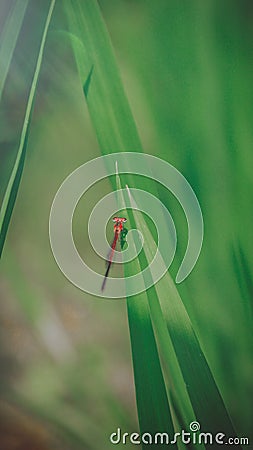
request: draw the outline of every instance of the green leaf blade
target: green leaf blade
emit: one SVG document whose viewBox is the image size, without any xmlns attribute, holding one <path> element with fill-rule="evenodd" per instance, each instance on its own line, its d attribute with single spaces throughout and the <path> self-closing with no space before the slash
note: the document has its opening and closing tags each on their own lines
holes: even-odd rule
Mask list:
<svg viewBox="0 0 253 450">
<path fill-rule="evenodd" d="M 55 0 L 52 0 L 50 4 L 43 32 L 39 51 L 31 87 L 28 99 L 19 145 L 16 158 L 2 203 L 0 211 L 0 257 L 2 254 L 3 248 L 11 217 L 18 191 L 23 170 L 29 132 L 29 126 L 31 118 L 35 94 L 43 56 L 47 35 L 53 12 L 55 4 Z"/>
</svg>

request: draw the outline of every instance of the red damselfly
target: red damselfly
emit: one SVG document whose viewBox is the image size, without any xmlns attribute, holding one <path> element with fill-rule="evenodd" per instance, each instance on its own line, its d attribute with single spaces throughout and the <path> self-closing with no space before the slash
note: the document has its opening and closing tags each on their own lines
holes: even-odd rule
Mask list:
<svg viewBox="0 0 253 450">
<path fill-rule="evenodd" d="M 112 219 L 114 223 L 114 237 L 113 241 L 111 245 L 111 248 L 107 262 L 107 267 L 102 286 L 101 290 L 103 291 L 105 287 L 106 282 L 113 259 L 114 254 L 117 242 L 119 241 L 122 250 L 126 242 L 127 229 L 124 227 L 124 223 L 128 220 L 126 218 L 122 217 L 115 217 Z"/>
</svg>

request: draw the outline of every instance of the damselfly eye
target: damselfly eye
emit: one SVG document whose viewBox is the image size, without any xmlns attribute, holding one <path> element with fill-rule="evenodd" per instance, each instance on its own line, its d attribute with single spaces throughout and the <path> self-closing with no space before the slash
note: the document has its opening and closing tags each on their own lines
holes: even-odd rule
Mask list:
<svg viewBox="0 0 253 450">
<path fill-rule="evenodd" d="M 120 220 L 116 217 L 115 217 L 111 220 L 114 222 L 118 222 Z"/>
</svg>

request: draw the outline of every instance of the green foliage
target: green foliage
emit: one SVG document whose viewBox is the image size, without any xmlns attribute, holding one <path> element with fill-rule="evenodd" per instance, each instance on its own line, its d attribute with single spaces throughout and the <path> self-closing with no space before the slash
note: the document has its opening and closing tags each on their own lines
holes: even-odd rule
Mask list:
<svg viewBox="0 0 253 450">
<path fill-rule="evenodd" d="M 156 327 L 157 340 L 162 349 L 167 347 L 167 342 L 170 338 L 175 352 L 195 415 L 204 427 L 214 433 L 219 431 L 221 426 L 227 435 L 236 435 L 221 397 L 192 327 L 188 316 L 168 272 L 160 283 L 155 287 L 150 288 L 147 292 L 128 298 L 128 312 L 135 376 L 137 400 L 141 431 L 148 430 L 152 431 L 169 429 L 172 435 L 172 426 L 168 417 L 168 408 L 164 402 L 166 397 L 154 334 L 151 324 L 151 319 Z M 86 51 L 87 71 L 90 65 L 92 68 L 83 86 L 92 120 L 102 151 L 108 153 L 115 149 L 119 150 L 130 149 L 140 149 L 135 126 L 125 99 L 109 40 L 97 7 L 92 0 L 85 3 L 76 2 L 75 7 L 71 13 L 70 28 L 71 33 L 77 33 L 78 37 L 82 41 Z M 144 253 L 150 257 L 155 247 L 155 243 L 143 219 L 136 221 L 136 212 L 129 219 L 130 227 L 139 229 L 142 233 L 146 242 Z M 169 334 L 160 333 L 165 319 Z M 176 386 L 177 382 L 172 371 L 169 375 L 173 385 Z M 77 65 L 81 65 L 80 53 L 76 54 Z M 184 416 L 185 406 L 180 410 L 180 401 L 177 408 Z M 142 264 L 137 261 L 136 271 L 141 270 Z M 132 188 L 136 186 L 135 182 L 127 179 Z M 181 394 L 174 392 L 174 399 Z M 187 406 L 190 401 L 186 398 L 184 402 Z M 131 273 L 127 267 L 127 275 L 135 273 Z M 168 356 L 168 348 L 164 353 Z M 164 422 L 160 421 L 163 416 Z"/>
<path fill-rule="evenodd" d="M 38 353 L 33 361 L 24 359 L 18 382 L 5 382 L 10 388 L 9 398 L 42 419 L 73 448 L 111 448 L 107 434 L 113 431 L 117 420 L 130 432 L 136 427 L 133 411 L 124 402 L 129 392 L 118 395 L 115 390 L 118 381 L 116 363 L 128 349 L 123 342 L 125 309 L 123 305 L 99 301 L 91 307 L 92 299 L 70 287 L 55 266 L 48 248 L 47 219 L 53 195 L 64 177 L 86 158 L 117 151 L 146 151 L 167 160 L 182 171 L 196 191 L 201 204 L 206 225 L 204 247 L 196 268 L 187 280 L 176 289 L 169 272 L 154 287 L 127 299 L 127 307 L 140 429 L 151 432 L 188 430 L 190 421 L 199 420 L 202 431 L 221 431 L 232 437 L 236 434 L 227 412 L 232 418 L 239 436 L 250 436 L 252 414 L 252 370 L 250 362 L 252 347 L 252 266 L 249 249 L 252 244 L 252 145 L 251 35 L 251 8 L 236 1 L 220 3 L 194 1 L 190 4 L 167 0 L 131 2 L 108 0 L 99 2 L 111 35 L 118 62 L 124 77 L 124 86 L 134 114 L 134 120 L 124 91 L 109 36 L 96 1 L 65 1 L 54 9 L 52 33 L 41 65 L 46 37 L 54 6 L 51 2 L 46 21 L 39 25 L 44 29 L 32 83 L 27 82 L 29 92 L 17 155 L 13 146 L 10 151 L 14 164 L 2 205 L 0 217 L 2 250 L 19 187 L 25 158 L 28 154 L 28 166 L 3 262 L 3 292 L 14 311 L 21 315 Z M 1 106 L 4 111 L 4 90 L 9 77 L 15 70 L 17 44 L 27 11 L 27 2 L 17 0 L 10 9 L 1 34 L 0 60 L 6 60 L 0 75 Z M 174 275 L 184 252 L 186 229 L 185 219 L 172 198 L 163 188 L 137 176 L 124 175 L 111 180 L 115 191 L 126 184 L 155 193 L 170 210 L 176 222 L 179 241 L 176 258 L 170 271 Z M 146 267 L 156 248 L 154 235 L 143 213 L 126 211 L 128 229 L 140 228 L 145 239 L 145 247 L 140 257 L 124 267 L 126 277 Z M 62 325 L 62 307 L 65 299 L 81 318 L 80 334 L 87 327 L 87 335 L 82 335 L 82 341 L 68 338 L 70 334 Z M 50 322 L 56 334 L 57 351 L 48 333 Z M 31 124 L 35 93 L 39 96 L 37 112 Z M 76 229 L 83 240 L 83 217 Z M 90 258 L 92 264 L 101 271 L 101 261 Z M 11 354 L 11 340 L 6 333 L 5 344 Z M 69 42 L 73 48 L 77 68 L 74 67 Z M 82 241 L 86 258 L 88 253 L 86 242 Z M 120 209 L 124 208 L 124 199 L 120 199 Z M 48 176 L 51 167 L 55 180 Z M 109 371 L 115 363 L 115 374 Z M 97 425 L 105 422 L 103 430 Z M 39 71 L 42 75 L 38 84 Z"/>
</svg>

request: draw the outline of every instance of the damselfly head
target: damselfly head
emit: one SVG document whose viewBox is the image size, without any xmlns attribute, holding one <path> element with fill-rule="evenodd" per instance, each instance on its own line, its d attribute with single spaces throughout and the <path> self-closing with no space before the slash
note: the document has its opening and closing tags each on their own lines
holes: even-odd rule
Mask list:
<svg viewBox="0 0 253 450">
<path fill-rule="evenodd" d="M 128 220 L 126 218 L 116 217 L 115 217 L 111 220 L 114 222 L 120 223 L 124 223 Z"/>
</svg>

